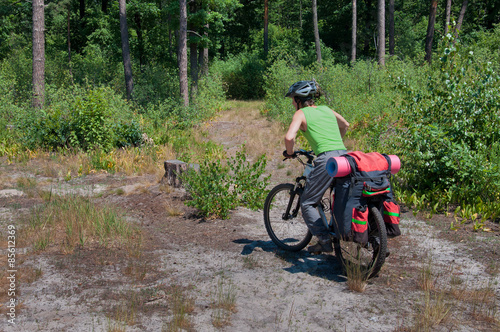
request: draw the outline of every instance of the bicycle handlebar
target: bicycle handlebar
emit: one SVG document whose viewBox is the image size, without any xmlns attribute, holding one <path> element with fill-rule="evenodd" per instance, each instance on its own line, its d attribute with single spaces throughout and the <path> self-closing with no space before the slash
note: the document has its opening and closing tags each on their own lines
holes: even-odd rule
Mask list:
<svg viewBox="0 0 500 332">
<path fill-rule="evenodd" d="M 307 151 L 302 149 L 294 151 L 292 159 L 297 159 L 303 164 L 305 164 L 299 156 L 305 156 L 307 159 L 307 163 L 310 164 L 311 164 L 315 157 L 315 155 L 313 151 Z M 283 161 L 287 159 L 286 157 Z"/>
</svg>

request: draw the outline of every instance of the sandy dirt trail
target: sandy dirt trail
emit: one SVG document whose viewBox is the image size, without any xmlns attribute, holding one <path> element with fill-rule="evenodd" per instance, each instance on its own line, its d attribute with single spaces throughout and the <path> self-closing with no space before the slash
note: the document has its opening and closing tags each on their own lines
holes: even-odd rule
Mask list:
<svg viewBox="0 0 500 332">
<path fill-rule="evenodd" d="M 125 212 L 127 220 L 139 226 L 144 234 L 144 244 L 139 255 L 132 257 L 120 250 L 82 249 L 70 254 L 61 254 L 55 248 L 22 256 L 28 249 L 18 248 L 17 270 L 19 277 L 15 325 L 8 322 L 8 298 L 1 299 L 0 331 L 320 331 L 498 331 L 499 275 L 499 232 L 473 233 L 465 227 L 455 232 L 449 230 L 449 219 L 437 215 L 428 221 L 406 209 L 401 224 L 403 236 L 388 241 L 391 252 L 379 276 L 371 280 L 364 293 L 350 292 L 340 266 L 334 255 L 311 255 L 306 252 L 288 253 L 277 250 L 265 231 L 262 212 L 239 208 L 233 211 L 229 220 L 207 220 L 197 217 L 196 211 L 185 206 L 186 193 L 181 189 L 164 192 L 155 176 L 130 176 L 99 174 L 67 181 L 55 178 L 49 183 L 31 168 L 2 163 L 0 175 L 6 184 L 0 192 L 0 226 L 5 238 L 8 225 L 18 225 L 18 215 L 29 214 L 32 207 L 41 203 L 15 187 L 17 177 L 36 178 L 40 186 L 50 186 L 66 193 L 75 190 L 91 195 L 96 202 L 114 206 Z M 206 137 L 222 145 L 230 156 L 244 143 L 252 155 L 267 151 L 269 160 L 268 171 L 273 174 L 272 183 L 291 181 L 298 170 L 298 163 L 282 165 L 282 130 L 259 115 L 259 103 L 234 103 L 232 109 L 199 129 L 206 132 Z M 169 216 L 165 211 L 165 205 L 177 208 L 181 213 Z M 422 319 L 433 319 L 442 316 L 431 326 L 422 323 Z M 7 258 L 6 244 L 2 241 L 1 256 Z M 425 292 L 421 286 L 426 279 L 431 292 Z"/>
</svg>

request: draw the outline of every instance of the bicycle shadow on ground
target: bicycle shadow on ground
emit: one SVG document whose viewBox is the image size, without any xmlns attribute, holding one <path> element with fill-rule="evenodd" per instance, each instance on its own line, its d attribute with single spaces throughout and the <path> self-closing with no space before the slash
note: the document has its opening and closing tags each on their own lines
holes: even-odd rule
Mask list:
<svg viewBox="0 0 500 332">
<path fill-rule="evenodd" d="M 333 254 L 329 254 L 313 255 L 304 250 L 297 252 L 292 252 L 281 250 L 271 241 L 266 241 L 258 240 L 254 241 L 249 239 L 239 239 L 232 242 L 239 244 L 244 244 L 241 254 L 244 255 L 248 255 L 255 251 L 256 248 L 269 253 L 273 253 L 278 258 L 293 265 L 283 269 L 286 271 L 294 274 L 297 273 L 307 273 L 311 275 L 332 281 L 339 282 L 345 282 L 346 278 L 342 274 L 342 267 L 340 263 Z"/>
</svg>

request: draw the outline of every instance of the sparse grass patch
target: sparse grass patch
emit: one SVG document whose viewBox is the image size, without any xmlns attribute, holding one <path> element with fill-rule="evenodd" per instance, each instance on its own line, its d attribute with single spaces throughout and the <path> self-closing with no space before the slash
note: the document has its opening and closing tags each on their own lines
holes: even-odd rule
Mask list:
<svg viewBox="0 0 500 332">
<path fill-rule="evenodd" d="M 433 294 L 429 291 L 425 291 L 422 304 L 418 306 L 415 316 L 414 325 L 411 331 L 432 331 L 435 326 L 439 325 L 444 322 L 449 315 L 452 306 L 445 301 L 444 293 Z"/>
<path fill-rule="evenodd" d="M 169 297 L 169 304 L 171 308 L 173 316 L 172 318 L 163 330 L 169 332 L 175 332 L 179 331 L 188 330 L 192 325 L 188 315 L 194 311 L 194 299 L 188 296 L 183 288 L 177 286 L 172 288 L 172 291 Z"/>
<path fill-rule="evenodd" d="M 254 257 L 249 255 L 247 255 L 243 257 L 243 264 L 244 268 L 249 269 L 254 269 L 259 266 L 258 260 Z"/>
<path fill-rule="evenodd" d="M 493 282 L 490 280 L 487 285 L 483 285 L 482 287 L 471 289 L 466 285 L 459 287 L 452 288 L 450 291 L 452 298 L 464 304 L 464 312 L 469 312 L 474 319 L 478 321 L 483 321 L 497 325 L 500 323 L 499 317 L 497 297 L 493 286 Z"/>
<path fill-rule="evenodd" d="M 234 285 L 230 280 L 226 280 L 221 276 L 217 283 L 217 288 L 216 288 L 214 301 L 212 306 L 214 310 L 212 317 L 212 325 L 217 328 L 221 328 L 230 324 L 230 320 L 232 313 L 236 312 L 236 289 Z"/>
<path fill-rule="evenodd" d="M 159 190 L 164 193 L 169 194 L 172 192 L 175 189 L 168 185 L 167 181 L 162 181 L 160 180 Z"/>
<path fill-rule="evenodd" d="M 25 193 L 29 198 L 34 198 L 37 193 L 36 189 L 37 185 L 37 181 L 36 178 L 32 177 L 21 177 L 17 179 L 16 184 L 17 188 Z"/>
<path fill-rule="evenodd" d="M 425 291 L 430 291 L 434 290 L 439 276 L 434 275 L 432 263 L 432 259 L 429 259 L 427 263 L 425 263 L 422 267 L 419 275 L 418 284 L 421 289 Z"/>
<path fill-rule="evenodd" d="M 36 250 L 43 250 L 52 245 L 60 245 L 62 252 L 72 252 L 76 246 L 85 247 L 91 247 L 96 245 L 105 247 L 126 246 L 138 239 L 138 230 L 133 228 L 125 221 L 124 217 L 111 207 L 99 206 L 92 202 L 91 197 L 82 197 L 74 195 L 66 197 L 52 195 L 52 199 L 44 204 L 34 208 L 26 221 L 26 226 L 21 232 L 21 236 Z"/>
<path fill-rule="evenodd" d="M 166 215 L 170 217 L 181 216 L 183 213 L 183 211 L 179 208 L 168 203 L 167 202 L 165 206 L 166 214 Z"/>
</svg>

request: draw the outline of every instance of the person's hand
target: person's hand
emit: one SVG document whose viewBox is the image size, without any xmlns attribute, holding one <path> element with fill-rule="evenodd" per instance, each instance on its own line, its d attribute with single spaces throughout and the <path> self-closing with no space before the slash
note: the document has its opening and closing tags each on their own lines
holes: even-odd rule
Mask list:
<svg viewBox="0 0 500 332">
<path fill-rule="evenodd" d="M 294 153 L 291 155 L 288 154 L 286 150 L 283 151 L 283 156 L 287 159 L 295 158 L 296 157 L 296 153 Z"/>
</svg>

